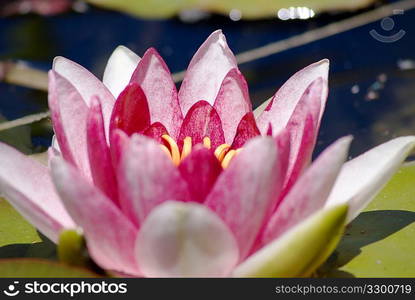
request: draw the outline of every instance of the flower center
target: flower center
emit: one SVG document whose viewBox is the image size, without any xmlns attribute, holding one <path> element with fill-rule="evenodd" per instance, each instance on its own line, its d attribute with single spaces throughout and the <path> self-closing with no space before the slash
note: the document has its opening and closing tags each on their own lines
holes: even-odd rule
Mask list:
<svg viewBox="0 0 415 300">
<path fill-rule="evenodd" d="M 176 142 L 173 138 L 166 134 L 161 136 L 161 137 L 165 143 L 164 145 L 160 145 L 161 149 L 172 159 L 173 163 L 177 166 L 191 153 L 192 149 L 192 138 L 188 137 L 184 138 L 183 143 L 182 151 L 180 152 L 179 148 Z M 227 168 L 232 158 L 240 152 L 242 148 L 236 150 L 232 149 L 230 145 L 226 144 L 222 144 L 214 150 L 214 154 L 221 164 L 222 168 Z M 211 149 L 211 141 L 209 137 L 203 137 L 203 146 L 208 149 Z"/>
</svg>

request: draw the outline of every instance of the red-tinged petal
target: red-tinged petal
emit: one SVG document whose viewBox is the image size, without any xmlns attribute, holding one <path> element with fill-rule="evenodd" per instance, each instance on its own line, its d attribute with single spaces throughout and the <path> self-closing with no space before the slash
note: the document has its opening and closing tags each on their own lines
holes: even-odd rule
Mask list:
<svg viewBox="0 0 415 300">
<path fill-rule="evenodd" d="M 179 105 L 176 87 L 172 79 L 171 74 L 166 64 L 156 50 L 150 47 L 146 52 L 138 65 L 131 78 L 131 83 L 137 83 L 141 86 L 147 97 L 152 123 L 157 122 L 162 123 L 173 138 L 175 139 L 179 133 L 181 123 L 183 119 L 182 113 Z"/>
<path fill-rule="evenodd" d="M 240 254 L 240 259 L 244 259 L 252 246 L 258 233 L 264 221 L 270 214 L 276 199 L 282 186 L 282 180 L 279 165 L 279 157 L 275 142 L 272 138 L 264 137 L 259 137 L 248 142 L 241 152 L 233 159 L 228 168 L 223 171 L 204 204 L 217 213 L 229 227 L 234 234 L 239 246 Z"/>
<path fill-rule="evenodd" d="M 225 143 L 224 134 L 222 129 L 221 120 L 217 112 L 208 102 L 204 101 L 199 101 L 192 106 L 185 118 L 182 124 L 178 141 L 181 143 L 186 136 L 191 137 L 193 145 L 203 143 L 203 138 L 208 136 L 211 140 L 211 144 L 213 149 L 224 143 Z"/>
<path fill-rule="evenodd" d="M 221 86 L 223 80 L 228 72 L 232 69 L 237 67 L 237 62 L 232 52 L 227 45 L 226 39 L 220 29 L 211 34 L 194 55 L 189 65 L 187 70 L 179 92 L 179 101 L 182 112 L 185 116 L 189 110 L 198 100 L 203 99 L 213 105 Z"/>
<path fill-rule="evenodd" d="M 165 201 L 173 199 L 180 201 L 189 201 L 190 199 L 186 182 L 182 178 L 177 168 L 173 165 L 172 161 L 154 140 L 141 135 L 133 135 L 125 152 L 123 153 L 118 170 L 118 177 L 120 196 L 120 200 L 123 211 L 131 217 L 139 225 L 154 207 Z"/>
<path fill-rule="evenodd" d="M 280 185 L 286 181 L 289 163 L 291 147 L 290 141 L 291 137 L 289 132 L 287 129 L 283 129 L 277 136 L 273 138 L 275 145 L 277 149 L 279 170 L 280 170 L 280 175 L 277 179 L 278 181 L 274 184 Z M 250 250 L 249 254 L 251 254 L 257 250 L 258 248 L 262 246 L 262 238 L 261 234 L 257 235 L 254 243 Z M 283 198 L 281 191 L 274 200 L 270 212 L 271 212 L 269 216 L 271 216 L 278 206 Z M 265 219 L 259 232 L 262 233 L 267 225 L 267 219 Z"/>
<path fill-rule="evenodd" d="M 298 224 L 323 207 L 331 191 L 343 164 L 347 157 L 349 146 L 351 141 L 351 137 L 345 137 L 337 141 L 325 150 L 305 172 L 296 183 L 274 213 L 262 234 L 261 241 L 262 246 L 275 239 L 280 236 L 292 227 Z"/>
<path fill-rule="evenodd" d="M 200 146 L 192 150 L 192 152 L 179 164 L 179 170 L 183 179 L 187 182 L 192 202 L 193 201 L 203 203 L 215 183 L 217 178 L 221 172 L 222 168 L 218 160 L 215 156 L 212 151 L 202 146 Z"/>
<path fill-rule="evenodd" d="M 241 119 L 237 128 L 236 134 L 232 144 L 232 148 L 235 149 L 241 148 L 248 140 L 260 135 L 260 133 L 256 125 L 255 119 L 253 113 L 249 112 Z"/>
<path fill-rule="evenodd" d="M 110 57 L 107 63 L 104 73 L 103 78 L 103 82 L 105 86 L 109 89 L 115 98 L 118 98 L 119 95 L 129 83 L 130 79 L 140 60 L 139 56 L 125 46 L 118 46 L 113 52 Z"/>
<path fill-rule="evenodd" d="M 22 215 L 52 241 L 57 242 L 60 231 L 66 228 L 74 228 L 75 225 L 63 206 L 57 194 L 51 181 L 48 168 L 40 163 L 24 155 L 6 144 L 0 143 L 0 194 L 8 200 L 13 206 Z"/>
<path fill-rule="evenodd" d="M 252 112 L 252 106 L 250 101 L 248 87 L 244 77 L 237 68 L 233 68 L 228 73 L 224 79 L 214 103 L 214 107 L 218 113 L 222 121 L 222 126 L 224 133 L 226 143 L 231 144 L 237 132 L 237 125 L 240 121 L 247 113 Z"/>
<path fill-rule="evenodd" d="M 86 103 L 89 106 L 92 96 L 97 95 L 101 100 L 107 139 L 109 139 L 109 127 L 111 115 L 115 101 L 114 97 L 101 81 L 99 80 L 91 73 L 83 67 L 72 61 L 63 57 L 56 57 L 53 62 L 53 70 L 55 71 L 65 78 L 75 87 Z"/>
<path fill-rule="evenodd" d="M 105 133 L 101 105 L 98 98 L 96 98 L 91 100 L 91 105 L 89 110 L 87 124 L 87 137 L 89 159 L 91 166 L 92 177 L 95 185 L 110 199 L 116 203 L 118 202 L 118 192 L 117 183 L 111 157 L 110 149 L 106 142 Z"/>
<path fill-rule="evenodd" d="M 140 86 L 136 83 L 130 83 L 119 96 L 116 103 L 111 117 L 110 130 L 111 132 L 116 129 L 121 129 L 129 136 L 135 133 L 143 132 L 150 124 L 150 115 L 146 96 Z"/>
<path fill-rule="evenodd" d="M 280 88 L 269 103 L 265 110 L 261 113 L 257 119 L 257 124 L 262 134 L 265 134 L 270 123 L 272 124 L 272 128 L 275 134 L 276 133 L 286 126 L 297 106 L 302 96 L 311 83 L 320 77 L 324 79 L 324 83 L 323 90 L 320 96 L 319 101 L 320 112 L 316 121 L 319 125 L 324 110 L 328 92 L 327 84 L 329 65 L 329 61 L 326 59 L 310 65 L 296 73 Z"/>
<path fill-rule="evenodd" d="M 137 234 L 137 227 L 131 223 L 111 200 L 106 197 L 103 193 L 88 182 L 73 167 L 62 160 L 59 159 L 52 161 L 52 176 L 57 190 L 67 210 L 78 225 L 82 228 L 85 235 L 89 252 L 96 263 L 106 270 L 114 270 L 134 275 L 140 275 L 134 256 L 134 244 Z"/>
<path fill-rule="evenodd" d="M 110 141 L 110 149 L 113 165 L 116 171 L 118 165 L 121 158 L 122 153 L 124 152 L 128 144 L 129 138 L 126 133 L 119 129 L 115 129 L 111 134 Z"/>
<path fill-rule="evenodd" d="M 75 165 L 90 179 L 91 173 L 86 140 L 86 122 L 88 109 L 81 96 L 72 84 L 59 74 L 54 71 L 49 71 L 49 89 L 48 100 L 54 129 L 61 153 L 64 158 Z"/>
<path fill-rule="evenodd" d="M 324 90 L 324 80 L 320 78 L 311 83 L 310 85 L 304 93 L 299 102 L 286 127 L 291 136 L 291 146 L 290 161 L 288 169 L 288 175 L 283 194 L 284 196 L 302 173 L 305 167 L 311 162 L 311 158 L 317 137 L 319 124 L 318 120 L 320 113 L 320 102 L 321 94 Z"/>
<path fill-rule="evenodd" d="M 156 140 L 158 143 L 163 144 L 162 134 L 163 135 L 169 135 L 168 131 L 167 130 L 164 125 L 158 122 L 157 122 L 155 123 L 154 123 L 143 132 L 143 135 L 150 137 Z"/>
<path fill-rule="evenodd" d="M 272 126 L 273 125 L 269 124 L 266 134 L 268 136 L 273 136 L 273 133 Z"/>
<path fill-rule="evenodd" d="M 286 183 L 289 177 L 289 171 L 291 150 L 291 136 L 289 130 L 283 129 L 274 139 L 275 143 L 278 150 L 279 164 L 281 172 L 281 177 L 283 182 Z M 280 200 L 282 200 L 283 194 L 284 189 L 283 189 L 274 205 L 273 212 L 279 204 Z"/>
<path fill-rule="evenodd" d="M 154 209 L 146 219 L 140 230 L 136 243 L 136 255 L 141 271 L 148 277 L 227 277 L 238 261 L 238 246 L 230 230 L 218 216 L 202 205 L 194 203 L 185 203 L 173 201 L 167 201 Z"/>
</svg>

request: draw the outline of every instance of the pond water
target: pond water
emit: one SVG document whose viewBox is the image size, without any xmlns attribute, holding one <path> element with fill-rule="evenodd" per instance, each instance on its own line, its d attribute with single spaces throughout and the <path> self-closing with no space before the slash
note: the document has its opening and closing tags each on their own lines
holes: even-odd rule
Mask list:
<svg viewBox="0 0 415 300">
<path fill-rule="evenodd" d="M 329 101 L 323 120 L 316 153 L 341 136 L 351 134 L 355 136 L 351 154 L 353 156 L 395 136 L 415 134 L 415 45 L 414 41 L 415 23 L 415 10 L 407 10 L 403 14 L 394 16 L 395 27 L 389 31 L 384 30 L 380 21 L 369 24 L 350 31 L 239 66 L 248 81 L 252 101 L 255 107 L 270 97 L 294 72 L 311 63 L 328 57 L 331 61 Z M 335 15 L 325 15 L 306 21 L 280 21 L 276 19 L 259 21 L 233 21 L 228 18 L 216 16 L 191 24 L 176 19 L 166 20 L 142 20 L 114 12 L 91 8 L 85 13 L 72 12 L 52 17 L 31 15 L 0 18 L 0 59 L 23 60 L 38 68 L 49 70 L 54 56 L 61 55 L 80 63 L 101 78 L 106 61 L 114 48 L 122 43 L 141 55 L 149 47 L 155 47 L 163 56 L 173 73 L 185 69 L 193 54 L 199 46 L 212 31 L 221 28 L 226 35 L 228 42 L 235 54 L 293 36 L 314 28 L 349 17 L 351 14 Z M 47 110 L 47 97 L 46 93 L 0 82 L 0 114 L 8 120 Z M 52 134 L 49 122 L 44 121 L 27 126 L 0 133 L 0 139 L 15 145 L 25 152 L 41 152 L 49 145 Z M 393 43 L 382 43 L 373 38 L 368 32 L 373 29 L 386 36 L 405 30 L 406 34 L 400 40 Z"/>
</svg>

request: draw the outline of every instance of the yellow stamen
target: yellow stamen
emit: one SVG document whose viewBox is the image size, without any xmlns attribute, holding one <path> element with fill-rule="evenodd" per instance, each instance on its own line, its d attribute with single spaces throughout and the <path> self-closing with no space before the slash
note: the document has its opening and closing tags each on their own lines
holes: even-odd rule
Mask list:
<svg viewBox="0 0 415 300">
<path fill-rule="evenodd" d="M 231 150 L 229 151 L 228 151 L 223 159 L 221 165 L 223 169 L 227 168 L 229 164 L 232 159 L 237 153 L 237 151 L 235 150 Z"/>
<path fill-rule="evenodd" d="M 165 152 L 169 157 L 170 158 L 171 158 L 171 154 L 169 149 L 164 145 L 160 145 L 160 146 L 164 153 Z"/>
<path fill-rule="evenodd" d="M 179 149 L 176 142 L 168 135 L 164 134 L 166 135 L 162 135 L 161 137 L 168 145 L 170 149 L 171 156 L 174 164 L 177 166 L 180 164 L 180 154 Z"/>
<path fill-rule="evenodd" d="M 172 159 L 173 163 L 177 166 L 191 153 L 192 149 L 192 137 L 185 137 L 183 140 L 183 147 L 181 153 L 177 144 L 175 140 L 168 135 L 162 135 L 161 137 L 165 143 L 160 145 L 161 149 Z M 227 168 L 234 156 L 238 154 L 242 149 L 231 149 L 230 150 L 231 146 L 227 144 L 222 144 L 215 149 L 214 154 L 221 164 L 222 168 Z M 211 149 L 211 141 L 209 137 L 203 137 L 203 146 L 207 148 L 207 149 Z"/>
<path fill-rule="evenodd" d="M 221 161 L 224 159 L 224 158 L 227 151 L 230 147 L 231 146 L 227 144 L 223 144 L 219 146 L 218 146 L 214 152 L 214 154 L 220 162 Z"/>
<path fill-rule="evenodd" d="M 183 147 L 181 155 L 181 160 L 182 160 L 189 155 L 192 149 L 192 138 L 190 137 L 186 137 L 183 141 Z"/>
<path fill-rule="evenodd" d="M 205 148 L 210 149 L 211 147 L 211 141 L 209 137 L 204 137 L 203 140 L 203 144 Z"/>
</svg>

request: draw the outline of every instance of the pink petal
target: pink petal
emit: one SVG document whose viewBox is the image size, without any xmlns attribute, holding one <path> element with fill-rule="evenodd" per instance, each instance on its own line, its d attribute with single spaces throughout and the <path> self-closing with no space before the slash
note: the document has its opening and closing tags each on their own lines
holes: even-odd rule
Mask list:
<svg viewBox="0 0 415 300">
<path fill-rule="evenodd" d="M 238 246 L 231 232 L 221 219 L 204 206 L 194 203 L 187 203 L 168 201 L 155 208 L 146 219 L 139 233 L 136 244 L 136 254 L 138 263 L 145 276 L 152 277 L 220 277 L 228 275 L 238 261 Z"/>
<path fill-rule="evenodd" d="M 6 198 L 18 212 L 37 228 L 46 236 L 53 241 L 57 242 L 60 231 L 66 228 L 73 228 L 75 225 L 63 206 L 59 198 L 56 194 L 49 175 L 49 171 L 47 167 L 34 160 L 29 158 L 6 144 L 0 143 L 0 194 Z"/>
<path fill-rule="evenodd" d="M 138 83 L 142 88 L 147 98 L 151 117 L 151 123 L 158 122 L 163 124 L 174 139 L 176 138 L 179 133 L 180 125 L 183 119 L 182 113 L 179 105 L 176 87 L 172 79 L 171 74 L 167 66 L 155 49 L 151 48 L 146 51 L 146 52 L 133 74 L 130 83 Z"/>
<path fill-rule="evenodd" d="M 232 144 L 232 148 L 235 149 L 241 148 L 248 140 L 260 135 L 260 133 L 256 125 L 255 119 L 253 114 L 252 112 L 248 112 L 240 121 Z"/>
<path fill-rule="evenodd" d="M 275 138 L 274 136 L 274 141 L 278 150 L 279 164 L 281 172 L 281 180 L 286 183 L 289 177 L 289 172 L 288 174 L 290 162 L 291 148 L 291 137 L 290 133 L 288 129 L 283 129 Z M 278 198 L 274 203 L 273 212 L 277 208 L 283 198 L 284 188 Z"/>
<path fill-rule="evenodd" d="M 105 195 L 116 203 L 118 202 L 118 191 L 114 168 L 113 167 L 110 149 L 106 142 L 102 112 L 100 103 L 98 98 L 92 99 L 88 115 L 87 126 L 87 137 L 89 160 L 91 164 L 91 170 L 94 183 Z"/>
<path fill-rule="evenodd" d="M 161 150 L 160 145 L 153 140 L 140 135 L 132 135 L 128 148 L 122 155 L 118 171 L 118 175 L 121 205 L 125 213 L 130 215 L 137 224 L 140 224 L 153 208 L 163 202 L 168 200 L 175 199 L 181 201 L 189 201 L 189 195 L 187 185 L 181 176 L 178 170 L 173 164 L 171 159 Z"/>
<path fill-rule="evenodd" d="M 310 163 L 313 150 L 316 142 L 319 126 L 318 120 L 320 112 L 320 102 L 321 94 L 324 90 L 324 81 L 320 78 L 311 83 L 310 85 L 306 90 L 301 98 L 286 127 L 291 136 L 291 150 L 288 171 L 288 175 L 283 194 L 284 196 L 302 173 L 305 167 Z"/>
<path fill-rule="evenodd" d="M 82 228 L 86 238 L 89 252 L 94 260 L 103 268 L 109 270 L 114 270 L 134 275 L 140 275 L 134 256 L 134 243 L 137 233 L 137 229 L 122 213 L 110 199 L 88 182 L 69 164 L 62 160 L 59 159 L 52 161 L 52 176 L 57 190 L 63 201 L 65 206 L 76 223 Z"/>
<path fill-rule="evenodd" d="M 103 82 L 106 87 L 110 90 L 115 99 L 116 99 L 128 84 L 135 69 L 140 61 L 140 57 L 128 48 L 124 46 L 118 46 L 113 52 L 110 57 L 107 63 L 104 73 L 103 78 Z"/>
<path fill-rule="evenodd" d="M 236 60 L 232 52 L 227 45 L 225 37 L 219 29 L 211 34 L 194 55 L 188 67 L 178 95 L 182 112 L 185 116 L 189 110 L 198 100 L 202 99 L 206 100 L 209 104 L 213 105 L 221 86 L 223 80 L 230 70 L 237 67 Z"/>
<path fill-rule="evenodd" d="M 241 259 L 245 258 L 253 244 L 258 233 L 264 221 L 269 215 L 280 190 L 282 186 L 282 180 L 279 165 L 279 157 L 275 143 L 272 138 L 264 137 L 260 137 L 251 140 L 246 145 L 219 177 L 212 191 L 208 196 L 205 204 L 219 215 L 229 227 L 234 234 L 239 246 L 240 254 Z"/>
<path fill-rule="evenodd" d="M 277 179 L 276 185 L 280 185 L 286 181 L 289 163 L 291 147 L 290 141 L 291 137 L 289 132 L 287 129 L 283 129 L 277 136 L 273 138 L 275 145 L 277 149 L 278 157 L 278 162 L 280 174 Z M 283 199 L 282 191 L 274 200 L 270 211 L 269 218 L 274 213 Z M 251 254 L 257 250 L 258 248 L 262 246 L 262 238 L 261 234 L 257 235 L 254 243 L 250 250 L 249 254 Z M 262 233 L 267 224 L 268 219 L 264 219 L 261 229 L 258 231 Z"/>
<path fill-rule="evenodd" d="M 199 101 L 193 105 L 187 114 L 182 124 L 178 140 L 180 144 L 181 144 L 185 137 L 192 137 L 192 144 L 195 145 L 203 142 L 203 137 L 209 137 L 211 141 L 212 148 L 214 149 L 225 142 L 224 136 L 221 123 L 221 119 L 216 111 L 208 102 L 204 101 Z"/>
<path fill-rule="evenodd" d="M 61 155 L 61 153 L 53 147 L 53 143 L 52 146 L 48 148 L 47 152 L 48 160 L 47 159 L 48 164 L 47 164 L 50 169 L 50 167 L 51 161 L 56 157 L 60 157 Z"/>
<path fill-rule="evenodd" d="M 318 78 L 323 78 L 325 83 L 327 82 L 329 66 L 329 61 L 326 59 L 310 65 L 296 73 L 278 90 L 265 110 L 261 113 L 257 119 L 257 124 L 262 134 L 265 134 L 270 123 L 272 124 L 273 133 L 278 132 L 285 127 L 296 108 L 303 94 L 310 84 Z M 328 89 L 326 84 L 324 84 L 322 92 L 319 99 L 320 113 L 316 121 L 319 125 L 324 110 L 327 97 Z"/>
<path fill-rule="evenodd" d="M 280 236 L 292 227 L 296 225 L 323 207 L 331 191 L 342 166 L 347 157 L 349 145 L 351 141 L 351 137 L 345 137 L 337 141 L 325 150 L 298 180 L 270 219 L 262 235 L 262 245 L 264 245 Z"/>
<path fill-rule="evenodd" d="M 113 165 L 117 170 L 122 153 L 125 151 L 129 141 L 129 138 L 126 133 L 119 129 L 115 129 L 111 134 L 110 141 L 110 149 Z"/>
<path fill-rule="evenodd" d="M 105 87 L 103 83 L 99 80 L 91 73 L 83 67 L 76 63 L 63 57 L 55 57 L 53 64 L 53 70 L 57 72 L 71 83 L 75 87 L 86 103 L 88 107 L 92 96 L 97 95 L 101 100 L 107 139 L 109 139 L 108 133 L 111 114 L 115 101 L 114 97 L 109 90 Z"/>
<path fill-rule="evenodd" d="M 217 178 L 221 172 L 222 168 L 218 160 L 213 153 L 213 151 L 202 146 L 199 146 L 192 150 L 192 152 L 180 163 L 179 168 L 180 173 L 183 179 L 187 182 L 192 202 L 193 201 L 203 203 L 215 183 Z"/>
<path fill-rule="evenodd" d="M 226 143 L 231 144 L 237 131 L 237 125 L 240 121 L 247 113 L 252 112 L 252 106 L 250 101 L 248 87 L 244 77 L 237 68 L 233 68 L 228 73 L 224 79 L 214 103 L 214 107 L 217 111 L 222 121 L 222 126 L 224 131 L 225 141 Z"/>
<path fill-rule="evenodd" d="M 150 115 L 146 96 L 140 86 L 136 83 L 130 83 L 119 96 L 113 110 L 111 118 L 110 129 L 111 132 L 116 129 L 121 129 L 129 136 L 135 133 L 143 132 L 150 124 Z"/>
<path fill-rule="evenodd" d="M 156 140 L 158 143 L 163 144 L 162 134 L 163 135 L 169 135 L 168 131 L 167 130 L 164 125 L 158 122 L 157 122 L 155 123 L 154 123 L 143 132 L 143 135 L 150 137 Z"/>
<path fill-rule="evenodd" d="M 327 200 L 326 206 L 335 206 L 339 204 L 347 203 L 348 208 L 347 222 L 352 221 L 370 202 L 397 171 L 406 158 L 415 148 L 415 136 L 405 136 L 396 138 L 371 149 L 357 157 L 345 163 Z"/>
<path fill-rule="evenodd" d="M 49 71 L 49 91 L 48 100 L 54 129 L 61 153 L 66 160 L 74 164 L 90 179 L 91 173 L 86 141 L 86 123 L 88 108 L 85 104 L 80 95 L 73 85 L 63 77 L 54 71 Z"/>
</svg>

